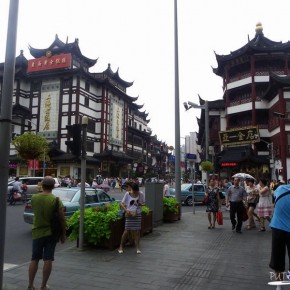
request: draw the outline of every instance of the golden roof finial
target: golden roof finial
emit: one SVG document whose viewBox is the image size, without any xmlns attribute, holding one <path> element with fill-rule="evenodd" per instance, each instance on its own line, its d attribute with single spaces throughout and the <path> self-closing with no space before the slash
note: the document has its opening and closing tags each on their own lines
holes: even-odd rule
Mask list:
<svg viewBox="0 0 290 290">
<path fill-rule="evenodd" d="M 263 31 L 263 27 L 261 22 L 258 22 L 256 25 L 255 31 L 257 32 L 255 33 L 262 33 Z"/>
</svg>

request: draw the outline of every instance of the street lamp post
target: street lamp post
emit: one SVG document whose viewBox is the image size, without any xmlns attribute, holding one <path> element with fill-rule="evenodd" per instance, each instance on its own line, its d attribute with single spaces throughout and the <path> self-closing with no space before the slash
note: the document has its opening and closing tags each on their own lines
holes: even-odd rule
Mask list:
<svg viewBox="0 0 290 290">
<path fill-rule="evenodd" d="M 181 183 L 180 160 L 180 118 L 179 95 L 179 69 L 178 46 L 178 25 L 177 0 L 174 0 L 174 65 L 175 87 L 175 96 L 174 100 L 175 108 L 175 193 L 177 201 L 180 202 L 181 198 Z"/>
<path fill-rule="evenodd" d="M 80 208 L 80 212 L 79 239 L 79 249 L 83 251 L 84 231 L 84 214 L 85 194 L 85 189 L 86 169 L 86 143 L 87 133 L 88 117 L 84 116 L 82 118 L 82 137 L 81 144 L 82 142 L 81 162 L 81 187 Z"/>
<path fill-rule="evenodd" d="M 188 101 L 189 102 L 184 102 L 184 106 L 186 111 L 192 108 L 202 109 L 205 110 L 205 158 L 207 162 L 209 158 L 208 150 L 209 144 L 209 111 L 208 102 L 206 99 L 204 105 L 199 105 L 195 103 Z M 206 182 L 208 182 L 208 172 L 206 172 Z"/>
</svg>

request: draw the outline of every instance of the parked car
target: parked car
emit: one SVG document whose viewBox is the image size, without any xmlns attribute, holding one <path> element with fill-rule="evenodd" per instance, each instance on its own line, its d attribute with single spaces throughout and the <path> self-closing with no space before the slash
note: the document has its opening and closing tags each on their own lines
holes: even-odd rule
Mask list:
<svg viewBox="0 0 290 290">
<path fill-rule="evenodd" d="M 42 182 L 43 178 L 44 177 L 22 177 L 18 180 L 22 183 L 26 182 L 27 186 L 27 198 L 30 199 L 32 195 L 33 194 L 37 193 L 39 189 L 39 182 Z M 16 180 L 10 180 L 9 182 L 8 180 L 8 185 L 7 196 L 9 195 L 10 191 L 12 188 L 15 181 Z M 60 184 L 58 179 L 56 178 L 54 178 L 55 182 L 55 187 L 60 187 Z"/>
<path fill-rule="evenodd" d="M 66 187 L 61 187 L 59 188 L 55 188 L 52 192 L 55 196 L 60 198 L 63 203 L 65 212 L 65 218 L 67 219 L 73 215 L 80 207 L 80 203 L 79 203 L 81 191 L 79 187 L 70 188 Z M 85 188 L 85 208 L 100 206 L 115 201 L 115 198 L 110 197 L 106 192 L 100 189 Z M 26 204 L 23 215 L 24 222 L 31 224 L 33 223 L 33 218 L 34 216 L 32 206 L 30 201 Z M 118 199 L 117 202 L 121 202 Z"/>
<path fill-rule="evenodd" d="M 193 204 L 192 199 L 192 184 L 190 183 L 186 183 L 181 185 L 181 195 L 180 200 L 181 198 L 181 202 L 187 205 L 191 205 Z M 203 202 L 204 200 L 206 188 L 207 187 L 203 184 L 194 184 L 194 201 L 197 202 Z M 170 187 L 172 188 L 169 189 L 170 196 L 174 196 L 175 198 L 175 188 Z"/>
</svg>

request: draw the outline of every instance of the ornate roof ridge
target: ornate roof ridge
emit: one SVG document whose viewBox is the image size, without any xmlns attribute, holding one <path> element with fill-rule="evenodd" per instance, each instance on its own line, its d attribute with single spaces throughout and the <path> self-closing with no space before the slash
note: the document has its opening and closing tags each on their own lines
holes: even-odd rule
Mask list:
<svg viewBox="0 0 290 290">
<path fill-rule="evenodd" d="M 84 60 L 85 63 L 90 67 L 96 64 L 96 63 L 98 59 L 90 59 L 83 55 L 79 47 L 79 41 L 77 37 L 74 42 L 68 43 L 68 37 L 65 43 L 59 39 L 57 34 L 56 33 L 55 39 L 52 43 L 48 48 L 41 49 L 35 48 L 30 45 L 29 46 L 30 54 L 35 58 L 45 57 L 47 52 L 50 51 L 54 54 L 67 53 L 73 53 L 77 56 Z"/>
<path fill-rule="evenodd" d="M 103 75 L 104 74 L 108 77 L 122 85 L 123 87 L 127 88 L 132 86 L 134 82 L 128 82 L 122 79 L 119 74 L 119 67 L 116 72 L 113 72 L 112 68 L 111 70 L 111 65 L 109 62 L 108 65 L 107 69 L 103 71 Z"/>
<path fill-rule="evenodd" d="M 218 65 L 218 68 L 213 68 L 213 72 L 217 75 L 220 71 L 220 67 L 222 67 L 224 63 L 245 54 L 250 54 L 254 52 L 270 52 L 283 51 L 288 50 L 290 53 L 290 41 L 284 43 L 281 41 L 274 41 L 264 36 L 262 24 L 260 22 L 257 23 L 255 31 L 256 31 L 255 37 L 251 41 L 248 35 L 248 42 L 243 46 L 236 50 L 232 51 L 226 55 L 219 55 L 214 51 Z"/>
</svg>

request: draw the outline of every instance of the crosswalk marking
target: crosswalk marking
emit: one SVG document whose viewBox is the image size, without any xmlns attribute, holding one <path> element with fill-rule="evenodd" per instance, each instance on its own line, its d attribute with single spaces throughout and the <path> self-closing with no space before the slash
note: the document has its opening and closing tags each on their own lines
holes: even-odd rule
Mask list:
<svg viewBox="0 0 290 290">
<path fill-rule="evenodd" d="M 4 263 L 4 271 L 15 267 L 19 265 L 15 264 Z"/>
</svg>

